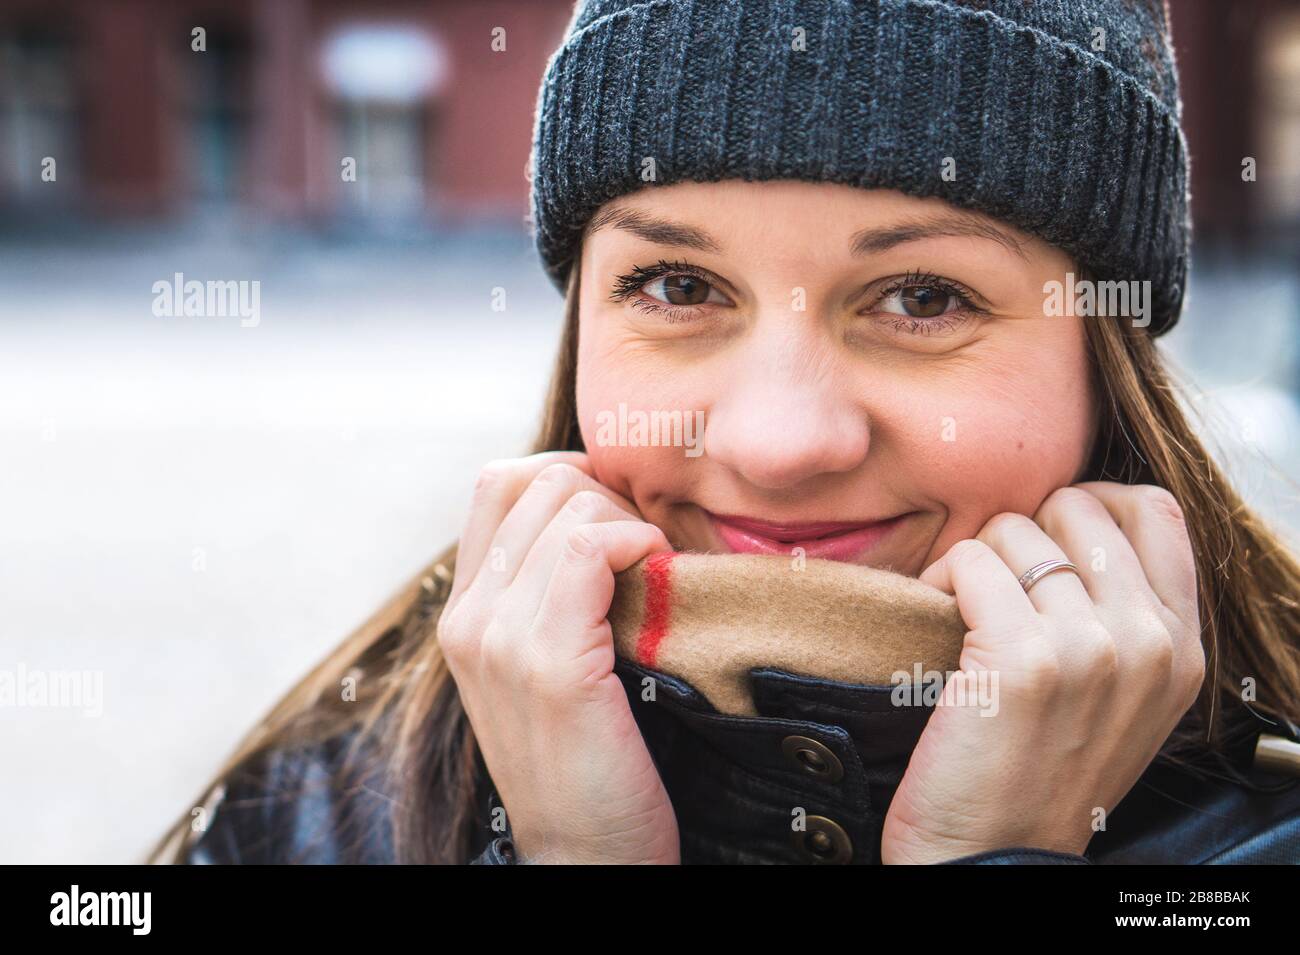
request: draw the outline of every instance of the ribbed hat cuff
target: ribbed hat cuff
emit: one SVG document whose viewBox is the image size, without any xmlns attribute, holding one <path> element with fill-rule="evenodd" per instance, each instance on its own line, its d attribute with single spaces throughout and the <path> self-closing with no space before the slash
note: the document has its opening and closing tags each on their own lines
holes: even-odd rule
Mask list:
<svg viewBox="0 0 1300 955">
<path fill-rule="evenodd" d="M 684 181 L 802 179 L 932 196 L 1000 218 L 1061 248 L 1102 279 L 1151 281 L 1153 335 L 1171 325 L 1180 311 L 1187 269 L 1186 146 L 1176 117 L 1167 105 L 1131 77 L 1081 46 L 983 11 L 923 0 L 797 4 L 792 0 L 698 5 L 687 0 L 651 0 L 602 17 L 570 36 L 548 64 L 534 129 L 532 216 L 536 242 L 545 268 L 561 292 L 583 228 L 593 212 L 607 200 L 649 185 Z M 794 50 L 795 27 L 803 27 L 807 50 Z M 654 159 L 654 183 L 642 179 L 646 158 Z M 947 157 L 955 179 L 943 176 Z"/>
</svg>

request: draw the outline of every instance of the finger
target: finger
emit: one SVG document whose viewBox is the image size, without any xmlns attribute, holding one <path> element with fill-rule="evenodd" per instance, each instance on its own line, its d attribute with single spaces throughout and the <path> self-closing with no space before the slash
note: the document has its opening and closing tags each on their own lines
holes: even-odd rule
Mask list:
<svg viewBox="0 0 1300 955">
<path fill-rule="evenodd" d="M 977 536 L 993 550 L 1016 577 L 1019 588 L 1019 577 L 1043 561 L 1068 559 L 1064 551 L 1030 518 L 1024 515 L 1007 512 L 995 516 L 986 523 Z M 1028 599 L 1039 613 L 1062 618 L 1083 616 L 1094 617 L 1094 610 L 1091 598 L 1077 575 L 1067 570 L 1052 572 L 1031 585 L 1027 593 Z"/>
<path fill-rule="evenodd" d="M 593 520 L 636 519 L 638 516 L 633 505 L 580 470 L 565 464 L 552 464 L 543 469 L 526 488 L 500 524 L 493 536 L 486 559 L 471 587 L 477 592 L 487 595 L 504 590 L 515 580 L 530 552 L 561 513 L 576 498 L 590 496 L 594 498 L 586 508 L 578 508 L 579 516 L 569 515 L 568 524 L 580 523 L 581 514 L 590 513 Z M 558 555 L 558 544 L 553 551 Z"/>
<path fill-rule="evenodd" d="M 544 452 L 524 458 L 494 461 L 485 466 L 478 475 L 468 516 L 458 543 L 454 579 L 446 604 L 451 607 L 469 586 L 479 571 L 496 530 L 524 490 L 541 471 L 552 464 L 563 463 L 591 474 L 591 467 L 586 455 L 580 452 Z"/>
<path fill-rule="evenodd" d="M 1167 615 L 1163 632 L 1151 631 L 1154 642 L 1147 645 L 1156 650 L 1171 640 L 1174 656 L 1168 685 L 1176 695 L 1181 687 L 1194 696 L 1203 684 L 1206 667 L 1206 653 L 1202 640 L 1197 596 L 1196 567 L 1189 536 L 1178 503 L 1167 491 L 1150 485 L 1131 486 L 1110 482 L 1088 482 L 1077 486 L 1096 498 L 1112 518 L 1134 552 L 1138 566 L 1131 572 L 1142 581 L 1144 597 L 1149 606 Z M 1131 600 L 1127 607 L 1137 606 Z"/>
<path fill-rule="evenodd" d="M 510 587 L 512 603 L 519 608 L 521 613 L 535 613 L 540 604 L 557 565 L 565 555 L 571 544 L 571 536 L 581 528 L 611 522 L 623 522 L 643 523 L 601 494 L 588 490 L 583 490 L 569 498 L 547 526 L 536 537 Z M 592 530 L 590 534 L 597 538 L 600 532 Z"/>
<path fill-rule="evenodd" d="M 1161 603 L 1178 619 L 1199 634 L 1200 629 L 1195 558 L 1182 510 L 1175 498 L 1166 490 L 1150 485 L 1124 485 L 1111 482 L 1086 482 L 1077 486 L 1094 496 L 1105 506 L 1134 550 L 1150 587 Z"/>
<path fill-rule="evenodd" d="M 650 554 L 672 550 L 665 534 L 654 525 L 639 521 L 612 521 L 578 526 L 567 533 L 561 556 L 547 582 L 540 602 L 538 620 L 544 622 L 562 619 L 576 621 L 589 640 L 591 632 L 604 628 L 614 592 L 614 576 Z M 537 629 L 544 637 L 557 638 L 566 632 L 568 628 L 543 626 Z"/>
<path fill-rule="evenodd" d="M 983 541 L 968 539 L 955 543 L 947 553 L 921 574 L 921 580 L 956 597 L 960 613 L 968 628 L 992 633 L 1016 631 L 1037 614 L 1027 595 L 1017 582 L 1016 577 L 996 553 Z"/>
<path fill-rule="evenodd" d="M 1034 516 L 1034 520 L 1052 540 L 1058 543 L 1067 556 L 1078 568 L 1084 584 L 1094 603 L 1112 609 L 1130 606 L 1134 600 L 1159 601 L 1147 582 L 1144 570 L 1132 546 L 1104 505 L 1092 494 L 1078 486 L 1060 488 L 1048 496 Z"/>
</svg>

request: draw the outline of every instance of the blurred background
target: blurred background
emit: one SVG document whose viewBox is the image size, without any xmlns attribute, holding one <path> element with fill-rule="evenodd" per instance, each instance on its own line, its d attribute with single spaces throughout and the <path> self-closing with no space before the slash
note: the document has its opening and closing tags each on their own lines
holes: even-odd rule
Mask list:
<svg viewBox="0 0 1300 955">
<path fill-rule="evenodd" d="M 0 862 L 136 862 L 257 718 L 303 673 L 458 533 L 476 470 L 490 458 L 522 454 L 534 427 L 560 328 L 561 298 L 541 273 L 526 233 L 528 151 L 538 82 L 571 12 L 572 0 L 221 0 L 0 0 L 0 670 L 92 673 L 102 677 L 102 710 L 0 706 Z M 1163 345 L 1188 382 L 1203 429 L 1246 496 L 1296 540 L 1300 529 L 1300 77 L 1300 0 L 1170 0 L 1191 152 L 1195 255 L 1186 316 Z M 259 282 L 255 312 L 197 317 L 159 307 L 155 282 Z"/>
</svg>

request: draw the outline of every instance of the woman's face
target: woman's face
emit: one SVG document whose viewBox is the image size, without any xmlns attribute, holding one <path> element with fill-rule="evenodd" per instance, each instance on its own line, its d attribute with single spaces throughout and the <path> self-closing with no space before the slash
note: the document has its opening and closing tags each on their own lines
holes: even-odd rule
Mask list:
<svg viewBox="0 0 1300 955">
<path fill-rule="evenodd" d="M 1049 493 L 1080 478 L 1093 437 L 1094 411 L 1083 319 L 1045 315 L 1045 282 L 1064 281 L 1073 261 L 1057 248 L 995 220 L 934 200 L 826 183 L 729 181 L 649 187 L 606 204 L 593 219 L 582 248 L 577 403 L 583 440 L 599 481 L 632 501 L 682 551 L 782 553 L 845 560 L 915 575 L 1000 511 L 1032 514 Z"/>
</svg>

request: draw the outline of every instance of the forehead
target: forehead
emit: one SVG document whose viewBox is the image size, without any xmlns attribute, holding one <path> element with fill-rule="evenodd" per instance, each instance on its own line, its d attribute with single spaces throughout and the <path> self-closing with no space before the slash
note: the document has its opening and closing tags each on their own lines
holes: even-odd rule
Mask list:
<svg viewBox="0 0 1300 955">
<path fill-rule="evenodd" d="M 1050 249 L 1042 240 L 980 212 L 962 209 L 936 198 L 917 198 L 897 191 L 788 180 L 752 182 L 735 179 L 716 182 L 687 182 L 645 187 L 607 202 L 588 220 L 583 241 L 603 233 L 624 233 L 649 242 L 723 255 L 765 237 L 778 241 L 841 245 L 850 257 L 885 252 L 902 243 L 929 238 L 969 238 L 989 240 L 1023 259 Z"/>
</svg>

